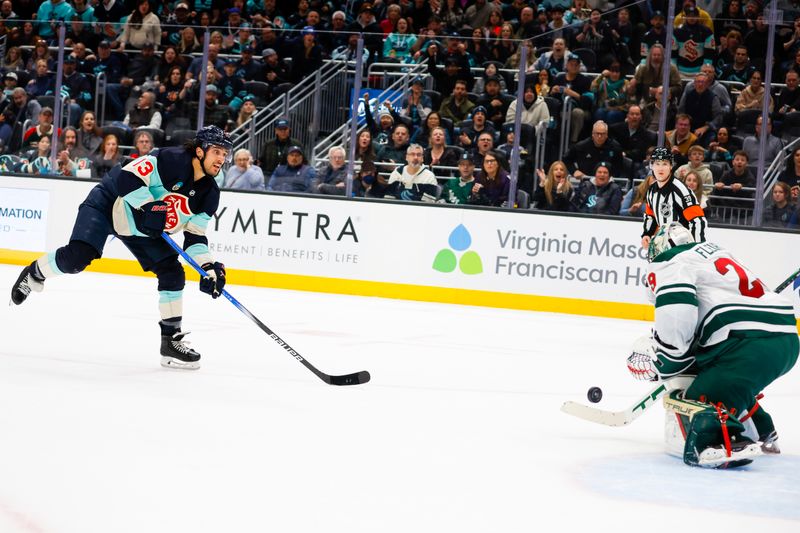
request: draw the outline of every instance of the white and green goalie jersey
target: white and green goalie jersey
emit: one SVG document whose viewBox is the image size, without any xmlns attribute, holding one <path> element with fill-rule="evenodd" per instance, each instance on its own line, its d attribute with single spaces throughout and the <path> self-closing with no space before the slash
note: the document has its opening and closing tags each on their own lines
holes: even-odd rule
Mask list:
<svg viewBox="0 0 800 533">
<path fill-rule="evenodd" d="M 701 367 L 711 362 L 731 338 L 760 337 L 776 334 L 797 334 L 795 314 L 789 297 L 780 295 L 770 290 L 750 271 L 719 246 L 706 242 L 675 246 L 655 258 L 648 273 L 648 283 L 655 296 L 655 318 L 654 337 L 658 359 L 656 365 L 661 376 L 666 378 L 683 372 L 695 362 Z"/>
</svg>

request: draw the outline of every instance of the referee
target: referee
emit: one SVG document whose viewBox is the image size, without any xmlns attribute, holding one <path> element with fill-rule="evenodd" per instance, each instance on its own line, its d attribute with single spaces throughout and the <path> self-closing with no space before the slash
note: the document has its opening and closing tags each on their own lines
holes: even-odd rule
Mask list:
<svg viewBox="0 0 800 533">
<path fill-rule="evenodd" d="M 705 234 L 707 223 L 703 210 L 692 191 L 672 175 L 673 158 L 671 152 L 667 148 L 659 147 L 654 150 L 650 159 L 650 167 L 656 181 L 648 189 L 645 199 L 645 213 L 643 225 L 642 242 L 643 248 L 647 249 L 651 238 L 660 226 L 676 221 L 688 229 L 692 234 L 696 242 L 706 241 Z"/>
</svg>

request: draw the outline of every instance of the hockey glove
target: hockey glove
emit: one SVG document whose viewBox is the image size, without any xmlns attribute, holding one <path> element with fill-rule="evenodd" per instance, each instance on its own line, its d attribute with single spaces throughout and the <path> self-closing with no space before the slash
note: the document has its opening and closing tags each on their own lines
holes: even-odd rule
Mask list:
<svg viewBox="0 0 800 533">
<path fill-rule="evenodd" d="M 132 212 L 135 224 L 138 231 L 151 237 L 158 237 L 164 230 L 166 225 L 168 212 L 168 203 L 161 201 L 154 201 L 142 205 L 140 209 L 133 209 Z"/>
<path fill-rule="evenodd" d="M 629 371 L 635 379 L 646 381 L 659 381 L 659 375 L 655 365 L 655 361 L 656 357 L 653 346 L 653 338 L 649 335 L 641 337 L 634 342 L 631 355 L 627 359 L 627 366 Z"/>
<path fill-rule="evenodd" d="M 226 273 L 224 265 L 218 262 L 206 263 L 201 268 L 206 271 L 206 275 L 201 278 L 199 285 L 200 291 L 210 295 L 215 299 L 220 296 L 226 283 Z"/>
</svg>

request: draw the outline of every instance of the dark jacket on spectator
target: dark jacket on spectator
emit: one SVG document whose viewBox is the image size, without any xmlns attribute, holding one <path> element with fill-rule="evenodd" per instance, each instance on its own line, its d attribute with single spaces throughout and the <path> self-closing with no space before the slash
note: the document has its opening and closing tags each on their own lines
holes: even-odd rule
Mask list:
<svg viewBox="0 0 800 533">
<path fill-rule="evenodd" d="M 578 170 L 587 175 L 593 175 L 596 166 L 601 162 L 606 162 L 610 164 L 612 176 L 621 176 L 623 167 L 622 162 L 622 147 L 614 140 L 609 137 L 602 146 L 597 147 L 592 138 L 585 139 L 572 146 L 567 152 L 563 159 L 570 173 Z"/>
<path fill-rule="evenodd" d="M 264 172 L 265 177 L 270 176 L 278 165 L 286 164 L 286 160 L 287 150 L 292 146 L 298 146 L 302 147 L 302 143 L 297 139 L 289 137 L 285 142 L 281 142 L 277 137 L 266 142 L 262 151 L 261 162 L 261 167 Z"/>
<path fill-rule="evenodd" d="M 609 126 L 609 137 L 619 143 L 625 153 L 625 155 L 635 162 L 640 163 L 644 160 L 646 153 L 648 147 L 657 145 L 657 135 L 653 132 L 646 129 L 644 122 L 642 122 L 637 130 L 631 132 L 626 121 Z"/>
<path fill-rule="evenodd" d="M 572 203 L 575 211 L 586 213 L 609 215 L 616 215 L 619 213 L 622 200 L 622 192 L 620 187 L 612 180 L 603 186 L 598 188 L 595 184 L 593 179 L 584 179 L 580 184 L 572 199 Z"/>
</svg>

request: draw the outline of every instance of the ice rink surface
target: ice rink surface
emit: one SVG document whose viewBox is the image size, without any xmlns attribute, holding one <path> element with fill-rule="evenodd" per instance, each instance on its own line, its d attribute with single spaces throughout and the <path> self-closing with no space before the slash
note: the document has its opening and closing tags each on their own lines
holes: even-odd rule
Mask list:
<svg viewBox="0 0 800 533">
<path fill-rule="evenodd" d="M 642 322 L 230 286 L 230 292 L 316 366 L 330 374 L 370 370 L 372 382 L 354 387 L 329 387 L 294 360 L 225 299 L 213 301 L 189 281 L 185 295 L 184 331 L 203 357 L 200 371 L 174 371 L 159 367 L 156 279 L 87 273 L 51 279 L 21 307 L 5 306 L 20 267 L 0 264 L 0 329 L 0 533 L 305 532 L 651 532 L 757 530 L 771 533 L 800 531 L 800 369 L 767 388 L 764 405 L 776 419 L 783 454 L 731 472 L 693 469 L 662 453 L 663 410 L 656 406 L 627 428 L 608 428 L 572 418 L 558 411 L 563 400 L 586 401 L 586 390 L 595 384 L 605 390 L 600 408 L 623 409 L 652 386 L 629 378 L 624 362 L 633 339 L 649 330 Z"/>
</svg>

